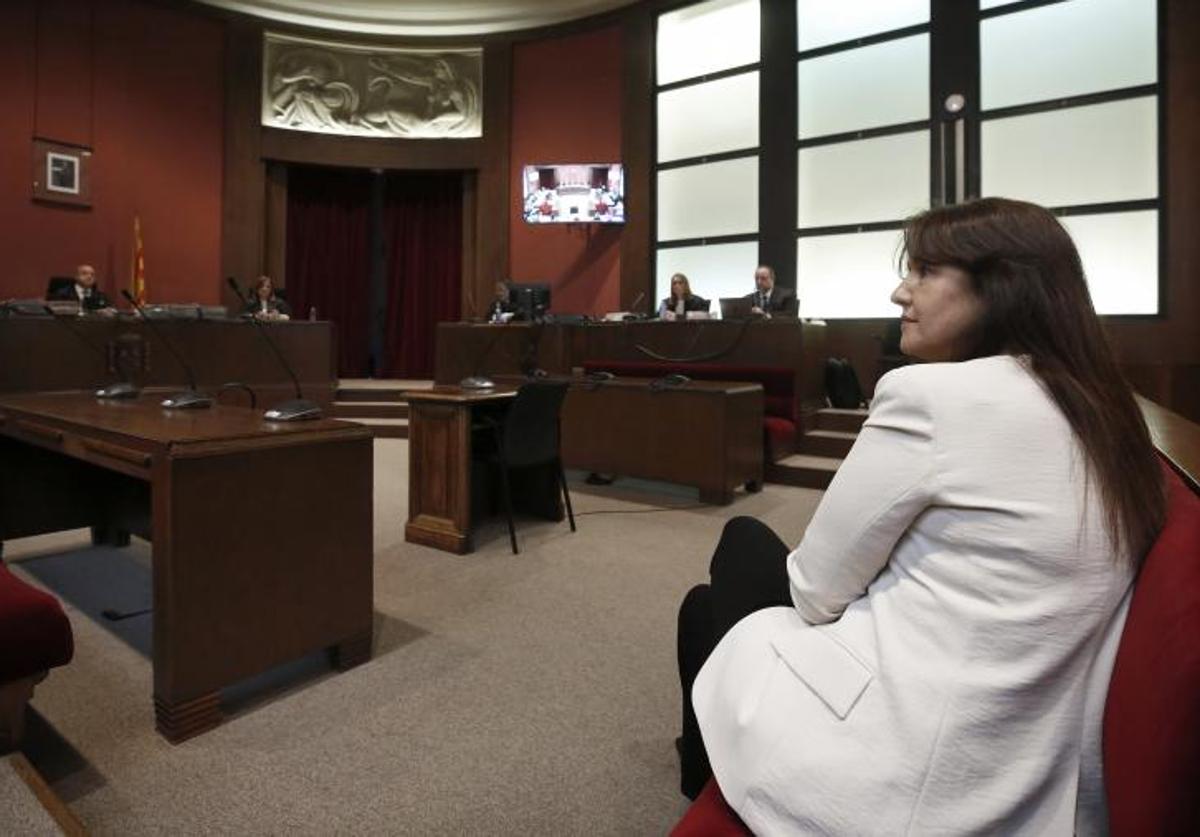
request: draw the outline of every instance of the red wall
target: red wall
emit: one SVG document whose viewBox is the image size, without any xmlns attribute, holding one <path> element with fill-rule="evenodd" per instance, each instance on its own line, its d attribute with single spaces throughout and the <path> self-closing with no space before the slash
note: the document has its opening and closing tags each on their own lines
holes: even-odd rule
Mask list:
<svg viewBox="0 0 1200 837">
<path fill-rule="evenodd" d="M 621 162 L 621 31 L 616 26 L 580 35 L 513 45 L 511 138 L 510 275 L 514 281 L 546 281 L 551 283 L 553 312 L 599 314 L 619 308 L 620 242 L 622 227 L 615 225 L 583 224 L 528 225 L 521 219 L 523 165 L 532 164 Z"/>
<path fill-rule="evenodd" d="M 111 294 L 129 284 L 134 214 L 141 215 L 149 300 L 216 302 L 219 295 L 223 133 L 223 24 L 200 13 L 130 0 L 42 0 L 38 2 L 0 3 L 0 78 L 5 79 L 5 103 L 0 120 L 0 246 L 5 263 L 0 275 L 0 298 L 41 296 L 50 275 L 72 275 L 76 264 L 90 261 L 98 270 L 100 287 Z M 31 197 L 32 141 L 35 137 L 91 147 L 92 206 L 86 209 L 34 202 Z"/>
</svg>

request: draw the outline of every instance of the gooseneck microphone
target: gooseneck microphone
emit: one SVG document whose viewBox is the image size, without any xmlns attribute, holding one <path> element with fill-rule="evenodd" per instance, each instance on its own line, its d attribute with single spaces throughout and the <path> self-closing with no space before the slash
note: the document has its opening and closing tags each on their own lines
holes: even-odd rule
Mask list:
<svg viewBox="0 0 1200 837">
<path fill-rule="evenodd" d="M 121 289 L 120 293 L 134 308 L 147 326 L 170 352 L 181 366 L 186 374 L 189 386 L 188 390 L 169 395 L 161 402 L 161 406 L 167 409 L 189 409 L 208 408 L 213 405 L 213 399 L 198 391 L 193 370 L 171 343 L 146 314 L 143 308 L 127 289 Z"/>
<path fill-rule="evenodd" d="M 96 390 L 95 397 L 99 399 L 125 399 L 138 397 L 140 390 L 133 382 L 121 381 L 109 384 Z M 68 325 L 65 318 L 59 318 L 50 306 L 42 305 L 43 310 L 53 319 L 58 322 L 77 339 L 102 358 L 107 366 L 108 360 L 106 353 L 90 341 L 72 326 Z"/>
<path fill-rule="evenodd" d="M 278 404 L 266 410 L 263 415 L 264 419 L 275 422 L 285 422 L 318 419 L 324 414 L 321 407 L 316 403 L 303 397 L 302 390 L 297 376 L 286 358 L 269 335 L 266 328 L 257 317 L 250 314 L 247 318 L 253 323 L 259 334 L 269 347 L 281 366 L 291 379 L 295 392 L 295 398 Z M 235 277 L 229 276 L 226 281 L 240 299 L 245 299 Z"/>
</svg>

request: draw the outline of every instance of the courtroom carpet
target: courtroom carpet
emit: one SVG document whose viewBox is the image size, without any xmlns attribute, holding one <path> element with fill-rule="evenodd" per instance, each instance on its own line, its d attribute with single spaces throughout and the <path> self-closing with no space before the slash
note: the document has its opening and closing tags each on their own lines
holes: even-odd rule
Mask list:
<svg viewBox="0 0 1200 837">
<path fill-rule="evenodd" d="M 584 485 L 581 473 L 569 476 L 580 529 L 532 519 L 518 523 L 522 554 L 512 556 L 502 520 L 482 527 L 476 553 L 460 557 L 403 542 L 407 505 L 407 441 L 375 441 L 375 649 L 370 663 L 338 675 L 320 661 L 295 680 L 238 700 L 225 725 L 174 747 L 153 732 L 150 662 L 134 640 L 116 634 L 62 592 L 76 638 L 75 659 L 39 685 L 32 705 L 75 755 L 75 765 L 48 777 L 59 795 L 94 834 L 330 834 L 663 835 L 684 811 L 673 744 L 680 714 L 674 638 L 677 604 L 690 586 L 705 579 L 711 551 L 726 519 L 742 513 L 763 519 L 789 543 L 797 543 L 821 493 L 769 484 L 756 496 L 739 492 L 733 505 L 644 513 L 655 506 L 696 506 L 695 491 L 623 479 L 606 488 Z M 85 531 L 8 542 L 5 557 L 20 575 L 40 584 L 34 567 L 53 554 L 56 561 L 112 560 L 111 551 L 90 550 Z M 148 546 L 135 540 L 124 562 L 147 573 Z"/>
</svg>

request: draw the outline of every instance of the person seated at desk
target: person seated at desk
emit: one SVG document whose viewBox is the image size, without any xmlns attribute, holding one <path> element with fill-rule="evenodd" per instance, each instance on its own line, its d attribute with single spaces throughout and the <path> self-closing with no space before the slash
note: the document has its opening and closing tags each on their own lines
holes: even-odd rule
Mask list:
<svg viewBox="0 0 1200 837">
<path fill-rule="evenodd" d="M 290 319 L 291 309 L 287 302 L 275 294 L 272 280 L 267 275 L 261 275 L 256 282 L 254 296 L 247 304 L 245 312 L 261 319 L 286 320 Z"/>
<path fill-rule="evenodd" d="M 76 270 L 75 281 L 73 285 L 66 285 L 47 298 L 54 300 L 71 301 L 78 301 L 80 306 L 80 313 L 116 313 L 107 297 L 96 285 L 96 272 L 93 266 L 86 264 L 80 264 Z"/>
<path fill-rule="evenodd" d="M 486 316 L 486 321 L 490 323 L 506 322 L 508 318 L 503 315 L 513 315 L 516 311 L 509 298 L 509 285 L 506 281 L 496 282 L 494 297 L 489 305 Z"/>
<path fill-rule="evenodd" d="M 685 320 L 687 312 L 708 312 L 710 307 L 709 301 L 691 293 L 689 279 L 682 273 L 676 273 L 671 278 L 671 295 L 663 300 L 659 308 L 658 315 L 662 320 Z"/>
<path fill-rule="evenodd" d="M 890 299 L 901 308 L 902 351 L 927 363 L 892 370 L 880 379 L 863 429 L 793 551 L 759 521 L 744 516 L 728 522 L 710 566 L 711 583 L 692 588 L 679 613 L 679 661 L 684 690 L 683 791 L 693 797 L 713 774 L 723 796 L 754 833 L 871 834 L 1106 834 L 1101 737 L 1106 695 L 1137 570 L 1165 520 L 1166 498 L 1159 458 L 1092 305 L 1078 252 L 1060 221 L 1041 206 L 990 198 L 928 210 L 909 220 L 904 231 L 905 274 Z"/>
<path fill-rule="evenodd" d="M 797 299 L 790 289 L 775 286 L 775 272 L 770 266 L 761 265 L 756 268 L 754 275 L 756 290 L 744 298 L 752 303 L 751 314 L 769 319 L 773 316 L 797 316 Z"/>
</svg>

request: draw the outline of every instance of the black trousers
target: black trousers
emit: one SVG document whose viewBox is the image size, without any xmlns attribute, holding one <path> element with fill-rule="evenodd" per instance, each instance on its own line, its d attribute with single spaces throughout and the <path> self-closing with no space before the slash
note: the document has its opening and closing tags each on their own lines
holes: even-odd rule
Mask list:
<svg viewBox="0 0 1200 837">
<path fill-rule="evenodd" d="M 679 607 L 677 649 L 682 695 L 682 734 L 680 740 L 681 792 L 694 800 L 712 774 L 691 700 L 692 685 L 699 671 L 721 638 L 740 620 L 752 612 L 768 607 L 792 605 L 785 562 L 790 550 L 769 527 L 752 518 L 736 517 L 726 524 L 710 564 L 710 583 L 698 585 L 690 590 Z"/>
</svg>

